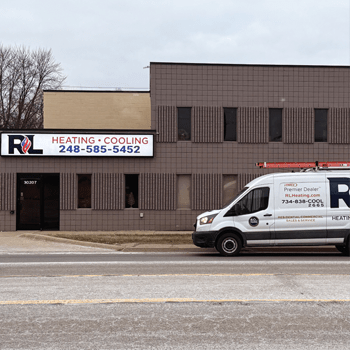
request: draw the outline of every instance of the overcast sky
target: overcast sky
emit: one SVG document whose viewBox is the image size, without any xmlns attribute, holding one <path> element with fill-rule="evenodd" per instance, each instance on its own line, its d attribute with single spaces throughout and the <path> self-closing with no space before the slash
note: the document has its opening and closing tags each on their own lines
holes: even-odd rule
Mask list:
<svg viewBox="0 0 350 350">
<path fill-rule="evenodd" d="M 31 48 L 51 48 L 55 60 L 60 63 L 67 78 L 65 85 L 73 87 L 115 88 L 149 88 L 149 69 L 142 69 L 152 62 L 184 62 L 207 63 L 340 65 L 350 65 L 350 0 L 178 0 L 174 1 L 154 0 L 0 0 L 0 44 L 7 46 L 25 46 Z"/>
</svg>

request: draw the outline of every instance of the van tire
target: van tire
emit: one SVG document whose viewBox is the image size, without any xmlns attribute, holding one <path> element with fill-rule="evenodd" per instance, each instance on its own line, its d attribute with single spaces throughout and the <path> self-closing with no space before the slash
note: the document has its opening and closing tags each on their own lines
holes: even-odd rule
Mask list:
<svg viewBox="0 0 350 350">
<path fill-rule="evenodd" d="M 219 238 L 216 245 L 216 248 L 221 255 L 224 256 L 234 256 L 238 255 L 242 247 L 242 243 L 240 238 L 235 234 L 233 233 L 226 233 L 219 237 Z"/>
</svg>

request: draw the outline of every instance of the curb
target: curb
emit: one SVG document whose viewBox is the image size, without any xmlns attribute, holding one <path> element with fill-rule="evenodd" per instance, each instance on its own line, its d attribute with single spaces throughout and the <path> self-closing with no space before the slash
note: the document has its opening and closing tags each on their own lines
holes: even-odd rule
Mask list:
<svg viewBox="0 0 350 350">
<path fill-rule="evenodd" d="M 64 238 L 54 237 L 45 235 L 28 233 L 23 234 L 18 237 L 28 238 L 28 239 L 45 241 L 68 244 L 84 246 L 93 247 L 106 249 L 120 251 L 122 250 L 122 248 L 106 244 L 82 241 L 73 240 Z"/>
</svg>

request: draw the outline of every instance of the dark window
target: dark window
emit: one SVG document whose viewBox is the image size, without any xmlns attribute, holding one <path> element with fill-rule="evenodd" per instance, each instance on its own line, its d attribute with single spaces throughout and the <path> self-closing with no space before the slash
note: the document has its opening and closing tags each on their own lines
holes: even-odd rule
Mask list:
<svg viewBox="0 0 350 350">
<path fill-rule="evenodd" d="M 138 208 L 138 175 L 136 174 L 126 174 L 125 177 L 125 208 Z"/>
<path fill-rule="evenodd" d="M 282 140 L 282 109 L 272 108 L 270 109 L 269 110 L 269 141 L 274 142 L 281 142 Z"/>
<path fill-rule="evenodd" d="M 237 122 L 236 120 L 237 108 L 224 108 L 224 141 L 237 141 L 237 127 L 236 129 Z"/>
<path fill-rule="evenodd" d="M 315 142 L 327 142 L 327 109 L 315 109 Z"/>
<path fill-rule="evenodd" d="M 78 208 L 91 208 L 91 174 L 86 175 L 86 174 L 82 175 L 78 175 Z"/>
<path fill-rule="evenodd" d="M 251 214 L 263 210 L 267 209 L 268 205 L 269 197 L 269 187 L 261 187 L 263 188 L 258 188 L 251 191 L 238 202 L 234 207 L 235 215 L 240 215 Z"/>
<path fill-rule="evenodd" d="M 191 140 L 191 107 L 178 107 L 178 140 Z"/>
</svg>

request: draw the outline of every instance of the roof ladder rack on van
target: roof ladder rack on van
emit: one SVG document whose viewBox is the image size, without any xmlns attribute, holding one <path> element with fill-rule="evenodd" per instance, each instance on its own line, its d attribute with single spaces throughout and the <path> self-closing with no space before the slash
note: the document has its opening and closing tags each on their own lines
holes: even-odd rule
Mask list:
<svg viewBox="0 0 350 350">
<path fill-rule="evenodd" d="M 312 168 L 316 170 L 323 169 L 349 169 L 350 167 L 350 162 L 341 162 L 337 161 L 323 162 L 316 161 L 314 162 L 264 162 L 256 163 L 255 165 L 260 168 L 291 168 L 310 169 Z"/>
</svg>

